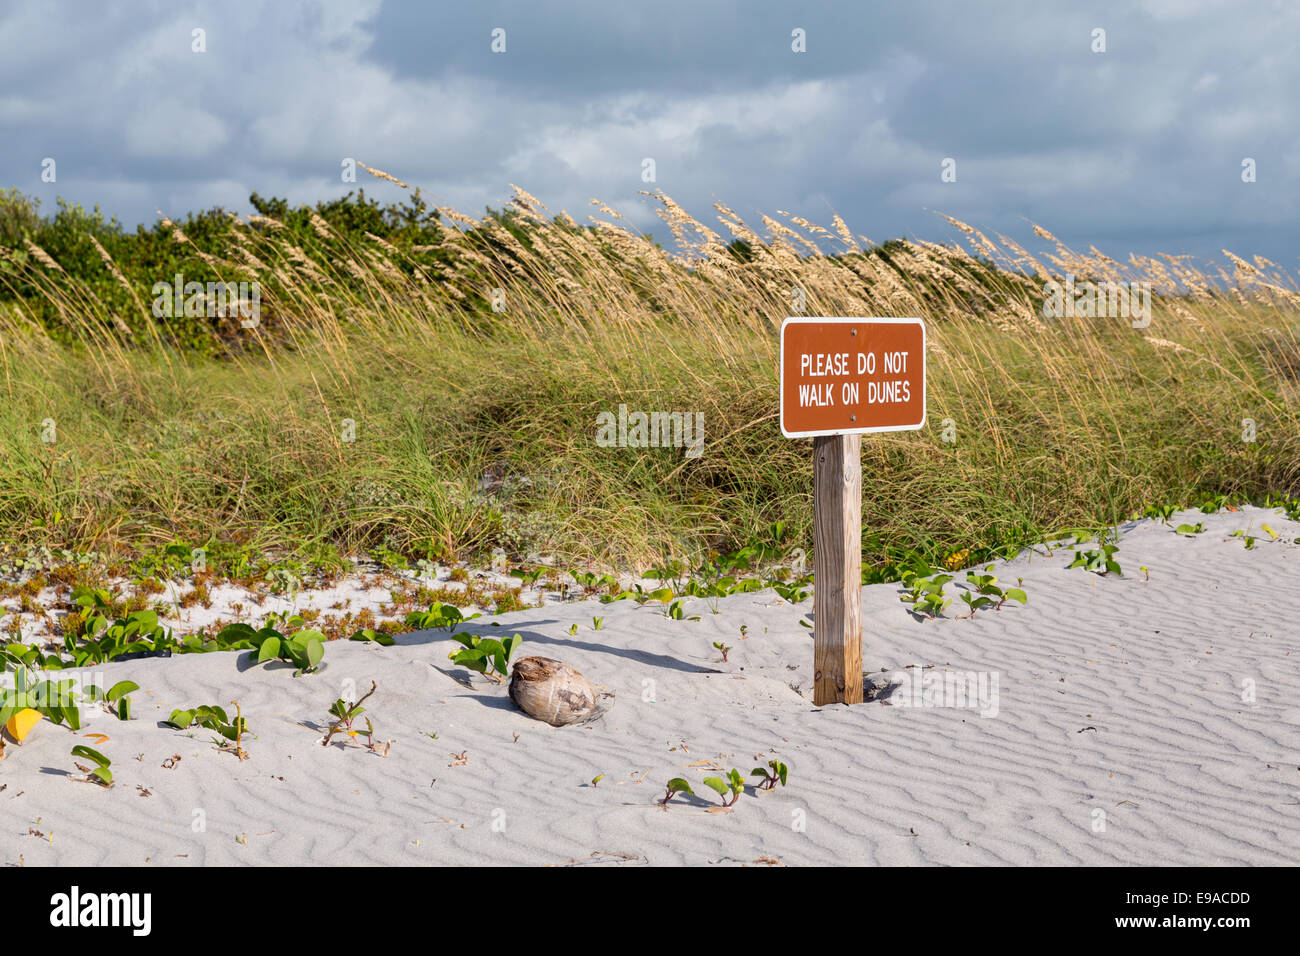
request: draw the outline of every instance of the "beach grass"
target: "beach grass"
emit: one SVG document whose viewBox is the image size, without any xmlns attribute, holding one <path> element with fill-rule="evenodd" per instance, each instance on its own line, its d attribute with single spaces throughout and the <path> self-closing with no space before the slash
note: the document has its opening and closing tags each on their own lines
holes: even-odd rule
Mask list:
<svg viewBox="0 0 1300 956">
<path fill-rule="evenodd" d="M 667 252 L 602 206 L 596 228 L 582 228 L 518 191 L 511 227 L 442 210 L 441 251 L 452 266 L 434 281 L 415 254 L 377 239 L 360 246 L 320 225 L 318 243 L 306 249 L 281 237 L 274 223 L 241 223 L 242 274 L 263 280 L 264 321 L 254 329 L 215 329 L 213 355 L 176 347 L 141 289 L 139 314 L 116 315 L 68 274 L 34 256 L 22 266 L 65 317 L 61 336 L 35 322 L 21 299 L 0 305 L 0 541 L 11 553 L 39 547 L 131 557 L 174 543 L 283 555 L 318 565 L 377 550 L 446 561 L 482 561 L 496 548 L 522 563 L 547 555 L 573 563 L 633 569 L 737 547 L 784 521 L 786 545 L 812 551 L 811 441 L 783 439 L 777 425 L 778 328 L 798 299 L 807 315 L 921 316 L 929 336 L 928 424 L 922 431 L 871 436 L 863 441 L 864 566 L 882 568 L 906 553 L 1005 552 L 1067 529 L 1112 526 L 1156 503 L 1195 503 L 1214 494 L 1256 499 L 1300 491 L 1300 295 L 1284 267 L 1232 258 L 1213 276 L 1176 258 L 1116 260 L 1069 250 L 1047 234 L 1042 254 L 953 221 L 960 242 L 871 245 L 836 218 L 831 230 L 791 217 L 765 218 L 762 236 L 721 205 L 717 210 L 728 241 L 662 195 L 656 197 L 679 246 Z M 1128 318 L 1042 318 L 1043 281 L 1066 274 L 1153 285 L 1151 324 L 1136 329 Z M 630 409 L 701 413 L 706 436 L 698 458 L 678 448 L 600 447 L 597 414 Z"/>
</svg>

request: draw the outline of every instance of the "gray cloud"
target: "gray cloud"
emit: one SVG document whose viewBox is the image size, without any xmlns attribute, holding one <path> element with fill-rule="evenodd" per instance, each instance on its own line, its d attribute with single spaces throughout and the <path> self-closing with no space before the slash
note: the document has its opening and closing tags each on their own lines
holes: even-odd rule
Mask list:
<svg viewBox="0 0 1300 956">
<path fill-rule="evenodd" d="M 1295 264 L 1300 248 L 1300 11 L 1294 5 L 1162 0 L 1081 8 L 1017 2 L 990 8 L 955 2 L 897 5 L 708 2 L 402 3 L 162 2 L 115 10 L 50 0 L 19 0 L 0 14 L 0 182 L 39 196 L 50 209 L 55 195 L 102 208 L 130 224 L 218 204 L 245 212 L 251 190 L 301 203 L 341 195 L 340 161 L 352 156 L 421 186 L 439 201 L 472 211 L 504 202 L 510 181 L 579 217 L 596 195 L 648 230 L 659 224 L 639 189 L 660 187 L 701 217 L 719 199 L 746 217 L 780 208 L 824 222 L 833 208 L 870 238 L 951 236 L 936 210 L 1024 239 L 1031 219 L 1076 245 L 1096 244 L 1110 251 L 1215 253 L 1222 246 Z M 40 182 L 40 162 L 47 155 L 58 161 L 58 183 Z M 1258 182 L 1242 184 L 1239 164 L 1248 155 L 1258 163 Z M 940 161 L 957 160 L 958 182 L 940 183 Z M 1090 51 L 1092 28 L 1106 29 L 1107 53 Z M 190 52 L 194 28 L 206 29 L 208 53 Z M 494 27 L 506 29 L 507 53 L 489 50 Z M 806 30 L 807 53 L 791 52 L 791 29 Z M 640 181 L 645 157 L 656 162 L 657 183 Z M 397 188 L 375 181 L 366 190 L 393 199 Z"/>
</svg>

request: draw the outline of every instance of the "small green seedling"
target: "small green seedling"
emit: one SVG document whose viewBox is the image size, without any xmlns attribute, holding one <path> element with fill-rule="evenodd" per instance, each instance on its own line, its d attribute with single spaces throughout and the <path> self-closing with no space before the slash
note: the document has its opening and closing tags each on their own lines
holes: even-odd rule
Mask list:
<svg viewBox="0 0 1300 956">
<path fill-rule="evenodd" d="M 907 589 L 907 593 L 899 597 L 902 602 L 912 604 L 912 613 L 920 617 L 936 618 L 951 604 L 951 600 L 944 597 L 944 587 L 954 579 L 951 574 L 937 573 L 937 569 L 931 569 L 935 572 L 925 577 L 913 571 L 905 571 L 901 579 L 902 586 Z"/>
<path fill-rule="evenodd" d="M 270 637 L 258 648 L 257 661 L 261 663 L 274 657 L 294 664 L 297 668 L 296 675 L 300 675 L 317 669 L 324 655 L 324 643 L 326 639 L 323 633 L 314 629 L 302 629 L 287 637 Z"/>
<path fill-rule="evenodd" d="M 248 728 L 236 701 L 237 715 L 232 721 L 224 709 L 215 705 L 203 705 L 189 710 L 175 709 L 165 723 L 178 729 L 184 730 L 196 725 L 217 733 L 222 739 L 213 738 L 213 743 L 222 751 L 230 750 L 230 743 L 234 743 L 234 751 L 241 761 L 248 758 L 247 752 L 242 750 L 242 735 Z"/>
<path fill-rule="evenodd" d="M 1118 550 L 1117 545 L 1103 544 L 1099 550 L 1074 550 L 1074 560 L 1066 567 L 1070 568 L 1081 567 L 1100 576 L 1104 576 L 1109 573 L 1122 574 L 1121 567 L 1113 556 Z"/>
<path fill-rule="evenodd" d="M 611 574 L 598 575 L 593 572 L 571 570 L 569 573 L 583 590 L 584 596 L 588 596 L 597 590 L 606 589 L 612 589 L 618 587 L 618 580 Z"/>
<path fill-rule="evenodd" d="M 682 778 L 673 778 L 667 784 L 664 798 L 660 801 L 661 805 L 666 806 L 671 799 L 678 793 L 694 794 L 688 782 Z"/>
<path fill-rule="evenodd" d="M 658 601 L 666 605 L 670 603 L 674 598 L 674 593 L 670 588 L 662 587 L 652 591 L 644 592 L 645 600 L 651 600 Z"/>
<path fill-rule="evenodd" d="M 1228 495 L 1224 494 L 1219 494 L 1209 498 L 1201 505 L 1199 510 L 1206 514 L 1212 514 L 1218 512 L 1228 504 Z"/>
<path fill-rule="evenodd" d="M 412 612 L 404 619 L 407 626 L 422 630 L 433 629 L 445 629 L 453 633 L 458 626 L 470 620 L 480 617 L 481 613 L 475 613 L 467 616 L 458 608 L 452 605 L 434 602 L 428 612 Z"/>
<path fill-rule="evenodd" d="M 1238 530 L 1231 533 L 1231 537 L 1241 537 L 1243 541 L 1246 550 L 1252 550 L 1257 539 L 1247 534 L 1245 530 Z"/>
<path fill-rule="evenodd" d="M 684 599 L 678 599 L 671 602 L 665 611 L 666 616 L 670 619 L 675 620 L 682 620 L 687 619 L 695 621 L 701 620 L 699 616 L 692 616 L 687 618 L 684 611 Z"/>
<path fill-rule="evenodd" d="M 129 695 L 140 688 L 132 681 L 123 680 L 113 685 L 105 694 L 97 685 L 86 688 L 87 695 L 91 700 L 102 701 L 105 710 L 115 715 L 121 720 L 131 720 L 132 706 Z"/>
<path fill-rule="evenodd" d="M 643 606 L 653 599 L 655 592 L 645 590 L 640 583 L 634 582 L 631 590 L 625 590 L 616 595 L 606 595 L 599 598 L 603 604 L 630 598 L 639 606 Z M 671 598 L 672 591 L 663 587 L 659 590 Z"/>
<path fill-rule="evenodd" d="M 570 627 L 568 633 L 572 636 L 576 636 L 578 632 L 578 626 L 575 622 Z"/>
<path fill-rule="evenodd" d="M 602 773 L 594 777 L 591 781 L 592 787 L 597 787 L 600 781 L 604 779 L 605 775 Z"/>
<path fill-rule="evenodd" d="M 270 586 L 271 592 L 275 594 L 283 594 L 294 600 L 303 583 L 302 578 L 297 572 L 292 569 L 283 567 L 276 567 L 268 570 L 265 574 L 265 578 Z M 405 568 L 409 566 L 405 559 L 399 555 L 400 567 Z"/>
<path fill-rule="evenodd" d="M 713 642 L 712 646 L 721 653 L 721 663 L 728 663 L 728 653 L 733 647 L 722 642 Z"/>
<path fill-rule="evenodd" d="M 357 734 L 352 731 L 352 722 L 366 710 L 361 704 L 376 691 L 378 685 L 372 679 L 372 685 L 369 691 L 354 703 L 350 704 L 342 698 L 337 699 L 330 707 L 329 713 L 334 719 L 322 741 L 322 746 L 327 746 L 335 733 L 343 732 L 354 739 Z M 370 735 L 372 739 L 373 727 Z"/>
<path fill-rule="evenodd" d="M 356 631 L 350 638 L 351 641 L 366 642 L 371 642 L 383 647 L 392 646 L 397 642 L 393 636 L 374 629 L 367 628 Z"/>
<path fill-rule="evenodd" d="M 1143 565 L 1139 567 L 1139 570 L 1143 572 L 1145 581 L 1149 581 L 1150 577 L 1149 567 Z"/>
<path fill-rule="evenodd" d="M 218 644 L 237 644 L 250 647 L 253 660 L 259 664 L 275 660 L 291 663 L 297 667 L 296 676 L 316 670 L 324 656 L 325 635 L 317 630 L 300 628 L 288 636 L 269 624 L 256 630 L 246 623 L 235 623 L 223 628 L 218 637 Z M 304 622 L 300 616 L 285 617 L 281 614 L 277 620 L 286 630 L 298 627 Z"/>
<path fill-rule="evenodd" d="M 95 588 L 85 585 L 74 588 L 72 595 L 72 602 L 84 612 L 101 612 L 107 614 L 111 609 L 113 602 L 113 595 L 105 588 Z"/>
<path fill-rule="evenodd" d="M 687 573 L 686 565 L 678 559 L 666 560 L 662 565 L 647 569 L 641 577 L 645 580 L 672 581 L 680 587 Z"/>
<path fill-rule="evenodd" d="M 603 628 L 605 618 L 603 617 L 593 616 L 592 623 L 593 630 L 598 631 L 602 630 Z"/>
<path fill-rule="evenodd" d="M 724 777 L 709 777 L 704 779 L 703 783 L 708 786 L 720 795 L 723 807 L 729 807 L 735 804 L 744 789 L 744 781 L 737 769 L 729 769 Z"/>
<path fill-rule="evenodd" d="M 71 751 L 72 756 L 93 762 L 96 766 L 92 768 L 77 763 L 77 768 L 86 774 L 85 780 L 89 782 L 96 782 L 107 788 L 112 786 L 112 773 L 110 769 L 111 761 L 100 752 L 84 745 L 75 745 Z"/>
<path fill-rule="evenodd" d="M 787 783 L 788 771 L 787 765 L 780 761 L 774 759 L 769 761 L 767 768 L 756 767 L 751 772 L 750 777 L 757 776 L 762 778 L 757 785 L 760 790 L 773 790 L 778 782 L 784 787 Z"/>
<path fill-rule="evenodd" d="M 800 603 L 808 597 L 809 592 L 808 588 L 797 583 L 786 584 L 775 580 L 772 584 L 773 590 L 783 599 L 788 602 L 794 604 Z"/>
<path fill-rule="evenodd" d="M 1176 533 L 1190 537 L 1205 532 L 1205 526 L 1203 522 L 1198 522 L 1194 525 L 1186 523 L 1180 525 L 1175 529 Z"/>
<path fill-rule="evenodd" d="M 548 570 L 544 567 L 537 567 L 530 570 L 521 568 L 511 571 L 510 575 L 519 579 L 524 586 L 533 586 Z"/>
<path fill-rule="evenodd" d="M 517 633 L 503 640 L 492 638 L 483 638 L 473 635 L 454 636 L 455 640 L 464 646 L 462 650 L 452 652 L 449 657 L 453 662 L 491 678 L 498 683 L 502 682 L 506 676 L 508 663 L 522 641 L 521 635 Z"/>
<path fill-rule="evenodd" d="M 1179 510 L 1177 505 L 1165 505 L 1161 506 L 1151 506 L 1146 509 L 1144 513 L 1145 517 L 1159 518 L 1163 524 L 1168 524 L 1170 519 L 1177 510 Z"/>
<path fill-rule="evenodd" d="M 1001 589 L 997 584 L 998 578 L 989 573 L 994 565 L 988 565 L 985 569 L 985 573 L 981 574 L 971 571 L 967 572 L 966 578 L 968 589 L 959 595 L 961 599 L 969 607 L 968 619 L 978 610 L 989 606 L 998 611 L 1009 600 L 1017 601 L 1023 605 L 1027 602 L 1027 594 L 1020 588 Z"/>
</svg>

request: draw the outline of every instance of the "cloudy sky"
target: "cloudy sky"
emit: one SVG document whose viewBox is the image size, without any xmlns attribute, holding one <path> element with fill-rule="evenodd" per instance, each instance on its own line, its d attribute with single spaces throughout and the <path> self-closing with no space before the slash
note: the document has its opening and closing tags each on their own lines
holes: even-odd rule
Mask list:
<svg viewBox="0 0 1300 956">
<path fill-rule="evenodd" d="M 129 226 L 214 205 L 248 213 L 250 191 L 306 203 L 345 194 L 340 163 L 352 157 L 420 187 L 436 201 L 472 212 L 503 204 L 512 182 L 581 219 L 595 195 L 662 236 L 642 189 L 662 188 L 701 218 L 718 199 L 752 221 L 779 208 L 825 223 L 834 210 L 875 241 L 903 235 L 942 240 L 955 236 L 936 211 L 1026 241 L 1033 220 L 1080 247 L 1093 242 L 1108 252 L 1258 253 L 1300 267 L 1300 3 L 1155 0 L 1120 2 L 776 2 L 772 0 L 455 0 L 238 0 L 109 4 L 55 0 L 0 0 L 0 182 L 38 196 L 49 213 L 57 195 L 116 215 Z M 358 185 L 386 200 L 400 191 L 361 172 Z M 944 159 L 955 159 L 956 182 L 940 181 Z M 42 160 L 55 159 L 56 182 L 42 182 Z M 1256 182 L 1242 182 L 1243 159 L 1254 159 Z M 654 160 L 655 182 L 642 182 L 645 159 Z M 194 52 L 194 30 L 203 29 L 206 52 Z M 504 30 L 505 52 L 492 51 L 496 29 Z M 1104 29 L 1105 52 L 1094 52 L 1096 28 Z M 807 51 L 794 51 L 799 29 Z"/>
</svg>

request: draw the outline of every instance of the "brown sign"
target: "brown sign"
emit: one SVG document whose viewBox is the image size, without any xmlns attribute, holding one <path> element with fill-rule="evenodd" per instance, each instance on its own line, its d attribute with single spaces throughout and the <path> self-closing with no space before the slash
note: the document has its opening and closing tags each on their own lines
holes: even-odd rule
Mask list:
<svg viewBox="0 0 1300 956">
<path fill-rule="evenodd" d="M 787 318 L 781 328 L 780 384 L 780 424 L 782 433 L 788 438 L 921 429 L 926 421 L 925 375 L 925 330 L 920 318 Z"/>
</svg>

